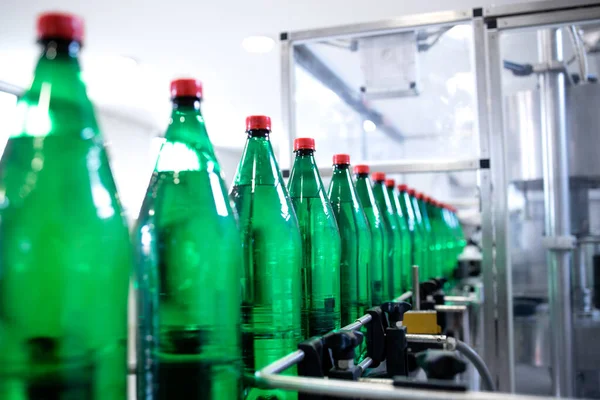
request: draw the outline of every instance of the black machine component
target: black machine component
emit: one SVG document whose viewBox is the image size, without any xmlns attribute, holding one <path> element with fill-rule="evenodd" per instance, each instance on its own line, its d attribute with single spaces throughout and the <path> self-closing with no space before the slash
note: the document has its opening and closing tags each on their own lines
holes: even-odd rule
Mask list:
<svg viewBox="0 0 600 400">
<path fill-rule="evenodd" d="M 408 376 L 408 357 L 407 350 L 408 342 L 406 338 L 407 328 L 399 323 L 403 320 L 404 313 L 412 309 L 411 305 L 405 302 L 388 302 L 381 306 L 382 310 L 387 313 L 388 319 L 388 325 L 385 330 L 385 339 L 387 376 L 395 376 L 399 375 Z"/>
<path fill-rule="evenodd" d="M 427 350 L 416 355 L 417 363 L 425 372 L 428 378 L 428 379 L 447 380 L 454 380 L 457 375 L 466 371 L 467 364 L 457 356 L 455 352 L 439 350 Z"/>
<path fill-rule="evenodd" d="M 348 380 L 358 380 L 364 373 L 366 377 L 378 377 L 391 378 L 396 386 L 437 390 L 466 391 L 466 385 L 450 382 L 456 375 L 465 371 L 467 365 L 452 352 L 442 350 L 443 344 L 409 343 L 407 337 L 407 326 L 403 325 L 404 314 L 412 309 L 411 304 L 404 302 L 387 302 L 378 307 L 374 307 L 366 311 L 371 320 L 365 325 L 367 329 L 365 338 L 359 330 L 342 330 L 330 332 L 322 337 L 314 337 L 299 344 L 298 348 L 304 352 L 304 357 L 298 365 L 299 376 Z M 436 304 L 443 303 L 444 296 L 442 291 L 445 281 L 440 279 L 432 279 L 421 284 L 420 289 L 426 302 L 431 303 L 430 309 L 434 309 Z M 366 339 L 366 357 L 371 358 L 370 369 L 366 372 L 361 364 L 355 364 L 357 348 L 361 345 Z M 409 373 L 419 367 L 423 369 L 429 378 L 425 383 L 409 378 Z M 299 400 L 329 400 L 326 396 L 299 393 Z M 377 368 L 385 361 L 386 371 Z"/>
<path fill-rule="evenodd" d="M 334 366 L 329 370 L 328 375 L 331 378 L 345 380 L 352 380 L 356 382 L 363 372 L 361 368 L 355 365 L 354 361 L 356 357 L 356 348 L 362 344 L 363 340 L 363 334 L 358 331 L 353 331 L 341 330 L 335 332 L 327 338 L 326 344 L 331 351 L 334 362 Z"/>
</svg>

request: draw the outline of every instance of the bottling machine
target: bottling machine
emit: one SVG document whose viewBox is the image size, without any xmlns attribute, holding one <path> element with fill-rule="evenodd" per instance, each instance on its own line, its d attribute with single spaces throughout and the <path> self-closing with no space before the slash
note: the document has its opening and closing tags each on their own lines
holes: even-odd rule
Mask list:
<svg viewBox="0 0 600 400">
<path fill-rule="evenodd" d="M 378 22 L 282 34 L 282 101 L 287 140 L 280 153 L 283 168 L 292 142 L 299 132 L 314 131 L 322 153 L 335 149 L 349 152 L 355 158 L 460 207 L 480 236 L 471 241 L 481 247 L 481 275 L 463 280 L 456 290 L 467 287 L 474 291 L 469 294 L 469 344 L 482 354 L 495 384 L 506 399 L 510 393 L 600 398 L 600 350 L 594 340 L 600 328 L 598 284 L 600 277 L 598 194 L 599 163 L 597 130 L 600 93 L 597 81 L 600 2 L 587 0 L 557 1 L 553 0 L 401 17 Z M 369 395 L 367 384 L 344 385 L 336 380 L 304 381 L 285 377 L 290 381 L 270 381 L 275 386 L 340 397 Z M 391 381 L 370 381 L 372 398 L 442 398 L 440 392 L 390 388 Z M 478 390 L 479 379 L 460 376 L 470 390 Z M 487 399 L 493 394 L 479 391 L 468 395 Z M 294 354 L 282 364 L 297 361 L 301 356 Z M 323 176 L 330 170 L 323 157 Z M 266 370 L 268 377 L 283 365 Z"/>
</svg>

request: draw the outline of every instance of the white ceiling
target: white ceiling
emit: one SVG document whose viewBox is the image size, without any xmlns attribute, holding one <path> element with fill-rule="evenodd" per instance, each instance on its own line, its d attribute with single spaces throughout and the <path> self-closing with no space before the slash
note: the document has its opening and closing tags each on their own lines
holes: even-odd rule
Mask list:
<svg viewBox="0 0 600 400">
<path fill-rule="evenodd" d="M 84 16 L 86 23 L 86 34 L 84 67 L 89 75 L 88 83 L 92 97 L 103 106 L 127 113 L 160 127 L 168 114 L 167 91 L 169 79 L 181 75 L 193 75 L 204 81 L 206 100 L 204 110 L 213 139 L 217 144 L 235 147 L 243 146 L 243 120 L 247 114 L 264 113 L 273 115 L 275 128 L 280 126 L 280 104 L 279 51 L 277 45 L 271 53 L 260 55 L 246 53 L 241 46 L 242 39 L 248 35 L 261 34 L 277 38 L 280 32 L 384 19 L 394 16 L 451 9 L 467 9 L 472 7 L 516 2 L 512 0 L 380 0 L 373 2 L 354 0 L 252 0 L 191 1 L 129 0 L 0 0 L 0 79 L 25 86 L 35 59 L 34 31 L 36 15 L 45 10 L 69 11 Z M 130 57 L 137 61 L 137 65 L 132 61 L 118 56 Z"/>
</svg>

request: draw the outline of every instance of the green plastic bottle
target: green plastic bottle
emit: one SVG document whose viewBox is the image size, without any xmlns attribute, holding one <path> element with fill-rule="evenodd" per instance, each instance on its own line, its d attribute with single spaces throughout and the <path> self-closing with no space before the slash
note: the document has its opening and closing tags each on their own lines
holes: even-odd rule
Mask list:
<svg viewBox="0 0 600 400">
<path fill-rule="evenodd" d="M 448 274 L 452 274 L 455 267 L 457 259 L 464 249 L 466 245 L 466 241 L 457 214 L 456 208 L 446 204 L 443 206 L 444 210 L 444 217 L 449 230 L 451 246 L 451 256 L 448 267 Z"/>
<path fill-rule="evenodd" d="M 412 253 L 411 264 L 419 266 L 421 270 L 420 271 L 419 278 L 420 282 L 427 280 L 423 271 L 425 263 L 426 248 L 423 228 L 421 223 L 420 214 L 414 207 L 412 200 L 411 192 L 415 191 L 407 187 L 408 186 L 403 184 L 398 186 L 400 203 L 403 213 L 407 218 L 408 227 L 410 232 Z"/>
<path fill-rule="evenodd" d="M 58 13 L 47 13 L 39 16 L 37 30 L 42 52 L 36 67 L 33 83 L 18 102 L 15 118 L 16 123 L 0 161 L 0 400 L 46 399 L 126 399 L 127 293 L 133 262 L 128 230 L 92 105 L 86 94 L 78 59 L 83 37 L 83 21 L 76 16 Z"/>
<path fill-rule="evenodd" d="M 342 326 L 348 325 L 366 313 L 370 305 L 370 280 L 369 276 L 371 253 L 371 238 L 367 220 L 356 192 L 350 169 L 350 156 L 346 154 L 335 154 L 333 158 L 333 175 L 328 192 L 329 197 L 339 228 L 341 240 L 341 322 Z"/>
<path fill-rule="evenodd" d="M 438 209 L 435 205 L 436 201 L 429 196 L 425 195 L 422 200 L 424 206 L 429 217 L 435 241 L 436 251 L 436 266 L 437 268 L 435 277 L 447 277 L 448 251 L 447 253 L 448 245 L 448 237 L 444 223 Z"/>
<path fill-rule="evenodd" d="M 265 116 L 251 116 L 246 119 L 247 140 L 230 195 L 238 212 L 243 251 L 242 286 L 242 346 L 245 372 L 252 376 L 255 371 L 296 350 L 301 338 L 301 292 L 302 242 L 297 218 L 270 143 L 271 119 Z M 246 399 L 293 399 L 297 397 L 296 393 L 281 391 L 266 391 L 247 387 Z M 291 369 L 286 372 L 291 375 L 295 369 Z"/>
<path fill-rule="evenodd" d="M 410 197 L 410 200 L 418 229 L 420 229 L 422 237 L 422 263 L 420 266 L 419 273 L 420 281 L 425 281 L 430 279 L 431 277 L 432 249 L 431 251 L 432 243 L 431 228 L 427 218 L 423 213 L 418 201 L 419 192 L 414 189 L 409 189 L 408 193 Z"/>
<path fill-rule="evenodd" d="M 385 186 L 385 174 L 381 172 L 374 172 L 371 176 L 373 183 L 373 191 L 376 203 L 381 213 L 383 226 L 386 239 L 384 279 L 388 299 L 393 299 L 400 295 L 402 282 L 399 273 L 402 262 L 402 240 L 400 228 L 393 208 L 392 201 Z"/>
<path fill-rule="evenodd" d="M 360 202 L 366 215 L 372 239 L 370 269 L 370 279 L 371 285 L 370 289 L 372 306 L 379 306 L 384 302 L 391 299 L 390 294 L 385 285 L 386 271 L 385 271 L 387 259 L 386 255 L 387 241 L 387 237 L 385 233 L 382 217 L 374 196 L 371 182 L 369 176 L 370 169 L 368 165 L 354 165 L 354 170 L 356 181 L 356 191 Z"/>
<path fill-rule="evenodd" d="M 434 232 L 434 228 L 431 222 L 425 203 L 425 194 L 421 192 L 415 192 L 414 201 L 419 209 L 427 237 L 427 248 L 428 250 L 426 262 L 427 279 L 435 278 L 439 276 L 439 271 L 440 269 L 437 263 L 439 262 L 439 250 L 436 237 Z"/>
<path fill-rule="evenodd" d="M 170 121 L 134 232 L 137 258 L 138 329 L 137 358 L 137 400 L 155 400 L 179 398 L 198 399 L 239 399 L 241 395 L 240 301 L 241 243 L 234 213 L 230 205 L 219 165 L 210 142 L 200 110 L 202 91 L 201 83 L 194 79 L 179 79 L 171 82 L 171 96 L 173 107 Z"/>
<path fill-rule="evenodd" d="M 341 246 L 339 231 L 331 205 L 325 191 L 314 157 L 315 143 L 312 138 L 299 138 L 294 141 L 294 150 L 296 154 L 288 185 L 290 196 L 298 219 L 302 240 L 302 250 L 303 260 L 301 273 L 302 285 L 302 335 L 304 339 L 315 336 L 321 336 L 340 327 L 340 268 Z"/>
<path fill-rule="evenodd" d="M 411 289 L 412 285 L 411 260 L 411 244 L 410 233 L 407 222 L 400 203 L 399 194 L 395 189 L 395 180 L 391 179 L 386 179 L 385 183 L 394 213 L 396 216 L 401 236 L 401 261 L 399 273 L 401 281 L 401 285 L 396 291 L 400 290 L 400 294 Z"/>
</svg>

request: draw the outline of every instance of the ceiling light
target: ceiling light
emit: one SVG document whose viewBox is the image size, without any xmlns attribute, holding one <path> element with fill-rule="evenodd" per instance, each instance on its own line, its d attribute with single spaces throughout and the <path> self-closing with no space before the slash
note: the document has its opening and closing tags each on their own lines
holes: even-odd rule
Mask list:
<svg viewBox="0 0 600 400">
<path fill-rule="evenodd" d="M 260 54 L 264 54 L 269 52 L 273 49 L 275 42 L 271 37 L 265 36 L 250 36 L 245 38 L 242 42 L 242 46 L 247 52 L 251 53 Z"/>
<path fill-rule="evenodd" d="M 363 123 L 363 128 L 365 132 L 374 132 L 377 128 L 375 123 L 370 120 L 365 120 Z"/>
</svg>

